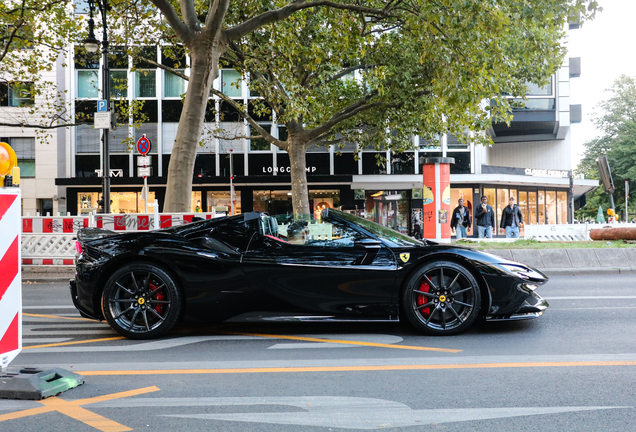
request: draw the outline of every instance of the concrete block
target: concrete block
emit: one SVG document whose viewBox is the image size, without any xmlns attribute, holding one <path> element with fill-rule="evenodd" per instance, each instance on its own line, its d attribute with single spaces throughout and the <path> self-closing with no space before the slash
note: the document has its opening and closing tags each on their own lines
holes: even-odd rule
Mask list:
<svg viewBox="0 0 636 432">
<path fill-rule="evenodd" d="M 539 252 L 539 250 L 531 249 L 521 249 L 515 250 L 511 250 L 513 260 L 514 260 L 532 267 L 540 269 L 541 268 L 545 268 L 543 261 Z"/>
<path fill-rule="evenodd" d="M 601 267 L 628 267 L 627 258 L 624 252 L 624 249 L 612 248 L 606 249 L 595 249 L 596 255 L 600 263 Z"/>
<path fill-rule="evenodd" d="M 624 248 L 626 249 L 622 249 L 626 257 L 627 261 L 627 266 L 632 267 L 636 267 L 636 248 Z"/>
<path fill-rule="evenodd" d="M 509 260 L 513 260 L 512 254 L 511 250 L 506 249 L 503 249 L 499 250 L 488 250 L 488 252 L 492 254 L 503 258 Z"/>
<path fill-rule="evenodd" d="M 595 253 L 594 249 L 570 249 L 566 251 L 569 256 L 572 267 L 579 268 L 590 268 L 601 267 L 600 263 Z"/>
<path fill-rule="evenodd" d="M 543 250 L 540 250 L 541 259 L 542 259 L 544 266 L 543 268 L 568 268 L 572 267 L 569 257 L 565 249 L 547 249 Z"/>
</svg>

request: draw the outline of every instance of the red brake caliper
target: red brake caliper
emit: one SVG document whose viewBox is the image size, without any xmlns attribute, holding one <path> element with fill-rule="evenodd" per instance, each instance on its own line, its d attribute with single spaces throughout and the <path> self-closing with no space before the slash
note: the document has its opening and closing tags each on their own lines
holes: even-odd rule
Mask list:
<svg viewBox="0 0 636 432">
<path fill-rule="evenodd" d="M 159 304 L 154 307 L 154 308 L 157 313 L 161 315 L 163 313 L 164 309 L 164 305 L 163 304 Z M 160 292 L 156 294 L 155 298 L 157 301 L 161 301 L 165 300 L 165 295 Z M 156 287 L 151 281 L 148 286 L 154 291 L 158 289 L 157 285 Z"/>
<path fill-rule="evenodd" d="M 417 294 L 416 301 L 418 306 L 428 303 L 428 298 L 425 296 L 421 294 Z M 420 287 L 419 291 L 430 293 L 430 287 L 428 283 L 424 282 L 423 282 Z M 431 308 L 428 307 L 421 309 L 420 312 L 422 315 L 427 317 L 430 313 L 430 309 Z"/>
</svg>

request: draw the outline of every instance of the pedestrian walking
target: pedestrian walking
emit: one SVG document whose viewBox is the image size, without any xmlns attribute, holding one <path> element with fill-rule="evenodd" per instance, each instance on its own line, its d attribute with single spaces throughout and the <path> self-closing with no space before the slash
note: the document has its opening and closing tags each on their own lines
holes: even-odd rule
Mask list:
<svg viewBox="0 0 636 432">
<path fill-rule="evenodd" d="M 500 228 L 505 229 L 505 233 L 507 238 L 519 238 L 519 228 L 523 221 L 523 216 L 519 207 L 515 203 L 515 198 L 510 196 L 509 201 L 509 205 L 504 208 L 502 212 L 502 215 L 500 224 Z"/>
<path fill-rule="evenodd" d="M 467 229 L 471 227 L 471 219 L 470 214 L 468 208 L 464 206 L 464 201 L 461 197 L 458 201 L 458 206 L 454 210 L 451 218 L 450 225 L 451 229 L 455 230 L 456 234 L 456 239 L 459 240 L 467 237 Z"/>
<path fill-rule="evenodd" d="M 475 213 L 475 219 L 478 231 L 478 238 L 492 238 L 495 225 L 495 219 L 494 212 L 492 208 L 488 203 L 488 198 L 485 196 L 481 196 L 481 205 L 477 206 Z"/>
<path fill-rule="evenodd" d="M 422 240 L 423 236 L 422 229 L 422 224 L 419 216 L 419 212 L 415 211 L 413 215 L 412 221 L 413 227 L 413 232 L 414 238 L 418 240 Z"/>
</svg>

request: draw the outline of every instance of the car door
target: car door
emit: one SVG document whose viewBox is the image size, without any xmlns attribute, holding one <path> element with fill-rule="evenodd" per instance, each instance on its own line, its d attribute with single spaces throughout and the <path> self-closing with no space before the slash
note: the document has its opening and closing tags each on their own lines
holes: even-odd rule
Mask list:
<svg viewBox="0 0 636 432">
<path fill-rule="evenodd" d="M 309 237 L 305 244 L 293 244 L 270 235 L 255 234 L 242 260 L 244 271 L 248 281 L 265 304 L 275 304 L 293 309 L 333 314 L 374 315 L 386 315 L 396 312 L 392 306 L 392 292 L 395 281 L 396 261 L 393 252 L 380 241 L 366 234 L 343 221 L 332 218 L 321 223 L 308 225 Z M 284 235 L 284 226 L 280 230 Z"/>
<path fill-rule="evenodd" d="M 188 247 L 182 249 L 179 255 L 170 258 L 179 269 L 186 294 L 186 314 L 189 318 L 205 321 L 218 321 L 253 309 L 256 304 L 253 291 L 243 272 L 241 257 L 246 249 L 254 232 L 243 224 L 229 219 L 225 219 L 205 230 L 188 235 Z"/>
</svg>

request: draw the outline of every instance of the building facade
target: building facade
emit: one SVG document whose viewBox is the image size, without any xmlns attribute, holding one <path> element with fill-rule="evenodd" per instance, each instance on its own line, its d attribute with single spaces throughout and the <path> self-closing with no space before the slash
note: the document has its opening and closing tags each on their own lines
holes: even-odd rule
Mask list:
<svg viewBox="0 0 636 432">
<path fill-rule="evenodd" d="M 456 161 L 451 167 L 451 207 L 462 197 L 470 210 L 486 194 L 499 217 L 510 196 L 515 197 L 523 212 L 525 222 L 531 224 L 562 224 L 571 220 L 573 199 L 598 185 L 594 180 L 570 179 L 571 165 L 570 124 L 580 120 L 580 109 L 569 105 L 569 81 L 579 73 L 576 60 L 563 64 L 546 87 L 530 87 L 525 107 L 514 110 L 512 124 L 494 124 L 490 131 L 494 144 L 488 147 L 463 144 L 454 136 L 442 136 L 438 146 L 432 147 L 414 137 L 415 150 L 397 154 L 383 151 L 387 164 L 378 167 L 375 151 L 361 151 L 357 159 L 355 143 L 342 147 L 311 147 L 306 155 L 310 205 L 317 212 L 326 206 L 342 208 L 411 235 L 413 216 L 421 211 L 423 203 L 421 158 L 438 156 L 451 157 Z M 142 189 L 143 178 L 137 175 L 137 157 L 131 145 L 144 134 L 152 141 L 151 157 L 153 174 L 148 180 L 151 209 L 155 198 L 162 207 L 165 190 L 167 170 L 182 108 L 181 98 L 187 88 L 187 81 L 150 63 L 134 64 L 132 59 L 114 47 L 109 60 L 112 99 L 118 104 L 144 103 L 138 116 L 110 131 L 111 209 L 112 213 L 137 213 L 143 211 Z M 234 212 L 264 211 L 276 214 L 291 212 L 290 167 L 288 154 L 263 140 L 216 139 L 210 131 L 221 129 L 229 136 L 250 134 L 250 127 L 230 106 L 214 96 L 210 96 L 202 140 L 196 156 L 191 211 L 231 211 L 230 172 L 234 174 L 235 201 Z M 25 167 L 23 171 L 24 211 L 83 213 L 95 210 L 101 197 L 102 131 L 88 124 L 58 131 L 47 145 L 40 143 L 34 133 L 0 127 L 0 135 L 13 144 Z M 79 47 L 64 60 L 69 67 L 56 69 L 59 87 L 67 91 L 67 102 L 75 112 L 91 116 L 97 109 L 97 101 L 103 97 L 98 86 L 102 79 L 101 57 L 88 55 Z M 252 101 L 259 97 L 251 93 L 247 82 L 235 70 L 223 69 L 213 86 L 248 107 L 249 112 L 274 136 L 284 139 L 287 131 L 272 118 L 259 116 L 252 108 Z M 145 57 L 168 66 L 185 65 L 183 72 L 188 73 L 188 58 L 172 60 L 163 55 L 160 48 L 147 49 Z"/>
</svg>

